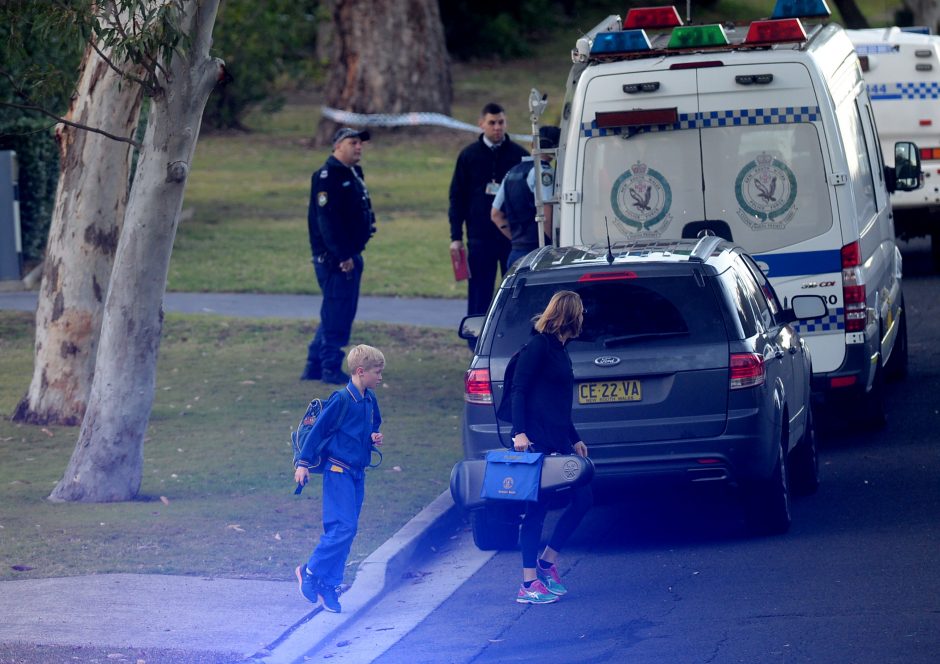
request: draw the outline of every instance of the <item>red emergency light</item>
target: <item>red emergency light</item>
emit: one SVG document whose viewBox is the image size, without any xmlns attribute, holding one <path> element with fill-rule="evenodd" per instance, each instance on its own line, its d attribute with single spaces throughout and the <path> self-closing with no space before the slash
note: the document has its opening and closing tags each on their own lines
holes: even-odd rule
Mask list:
<svg viewBox="0 0 940 664">
<path fill-rule="evenodd" d="M 756 45 L 789 42 L 806 42 L 807 36 L 801 22 L 797 17 L 784 19 L 754 21 L 750 26 L 744 44 Z"/>
<path fill-rule="evenodd" d="M 684 25 L 674 5 L 661 7 L 642 7 L 629 9 L 624 24 L 624 29 L 665 29 Z"/>
</svg>

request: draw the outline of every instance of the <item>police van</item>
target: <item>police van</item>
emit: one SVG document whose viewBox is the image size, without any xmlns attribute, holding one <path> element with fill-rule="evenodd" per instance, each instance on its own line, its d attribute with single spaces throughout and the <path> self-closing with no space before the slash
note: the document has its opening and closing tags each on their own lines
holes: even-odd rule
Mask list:
<svg viewBox="0 0 940 664">
<path fill-rule="evenodd" d="M 597 245 L 629 238 L 679 238 L 714 234 L 733 241 L 754 256 L 785 301 L 799 294 L 822 295 L 829 306 L 825 316 L 797 324 L 813 357 L 813 391 L 817 399 L 843 396 L 865 400 L 857 412 L 873 423 L 883 423 L 883 384 L 886 373 L 904 374 L 907 359 L 906 320 L 902 290 L 902 258 L 895 241 L 888 191 L 920 187 L 919 162 L 916 145 L 899 143 L 894 169 L 883 164 L 873 112 L 855 50 L 841 26 L 824 23 L 830 13 L 823 0 L 780 0 L 771 19 L 740 27 L 725 25 L 685 25 L 674 7 L 631 9 L 624 20 L 612 15 L 575 43 L 563 110 L 555 194 L 556 244 Z M 802 19 L 816 19 L 822 22 L 806 27 Z"/>
<path fill-rule="evenodd" d="M 893 142 L 903 140 L 915 142 L 919 147 L 925 182 L 925 188 L 912 192 L 896 192 L 890 197 L 895 214 L 895 231 L 901 237 L 932 236 L 932 251 L 934 262 L 940 269 L 940 36 L 910 32 L 897 27 L 846 31 L 858 54 L 876 119 L 886 162 L 893 163 Z"/>
</svg>

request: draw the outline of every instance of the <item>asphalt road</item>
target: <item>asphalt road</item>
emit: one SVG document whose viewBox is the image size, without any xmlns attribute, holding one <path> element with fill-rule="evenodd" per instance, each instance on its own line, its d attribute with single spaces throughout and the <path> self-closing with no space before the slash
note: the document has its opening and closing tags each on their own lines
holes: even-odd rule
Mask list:
<svg viewBox="0 0 940 664">
<path fill-rule="evenodd" d="M 379 664 L 546 662 L 630 662 L 636 664 L 768 663 L 859 664 L 934 664 L 940 660 L 940 436 L 940 345 L 940 277 L 931 274 L 927 256 L 906 257 L 905 295 L 910 312 L 910 376 L 890 387 L 888 427 L 878 432 L 852 430 L 830 416 L 821 433 L 821 488 L 816 495 L 795 500 L 793 528 L 786 536 L 754 538 L 744 530 L 740 505 L 725 492 L 630 496 L 622 503 L 595 508 L 565 551 L 561 566 L 570 594 L 548 607 L 514 604 L 520 564 L 517 552 L 499 553 L 396 644 L 373 660 Z M 395 622 L 395 615 L 367 617 L 359 633 Z M 328 653 L 312 654 L 312 660 L 335 656 L 358 639 L 354 636 Z"/>
</svg>

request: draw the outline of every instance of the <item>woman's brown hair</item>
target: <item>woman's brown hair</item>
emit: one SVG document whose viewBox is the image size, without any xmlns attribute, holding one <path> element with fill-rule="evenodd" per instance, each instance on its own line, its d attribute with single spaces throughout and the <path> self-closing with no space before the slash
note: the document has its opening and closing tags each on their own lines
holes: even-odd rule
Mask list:
<svg viewBox="0 0 940 664">
<path fill-rule="evenodd" d="M 584 308 L 580 296 L 573 291 L 563 290 L 555 293 L 545 309 L 536 319 L 535 328 L 540 333 L 552 334 L 559 337 L 572 338 L 577 337 L 581 332 Z"/>
</svg>

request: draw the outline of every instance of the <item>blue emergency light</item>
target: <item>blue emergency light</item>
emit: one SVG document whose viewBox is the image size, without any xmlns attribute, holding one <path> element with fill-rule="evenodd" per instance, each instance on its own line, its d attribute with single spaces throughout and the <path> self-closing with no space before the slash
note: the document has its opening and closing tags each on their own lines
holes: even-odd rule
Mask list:
<svg viewBox="0 0 940 664">
<path fill-rule="evenodd" d="M 615 32 L 606 32 L 598 34 L 595 38 L 591 47 L 590 55 L 594 56 L 601 55 L 608 55 L 639 52 L 651 50 L 651 44 L 644 30 L 640 29 L 635 29 Z"/>
<path fill-rule="evenodd" d="M 831 16 L 831 12 L 825 0 L 777 0 L 771 19 L 796 18 L 827 18 Z"/>
</svg>

